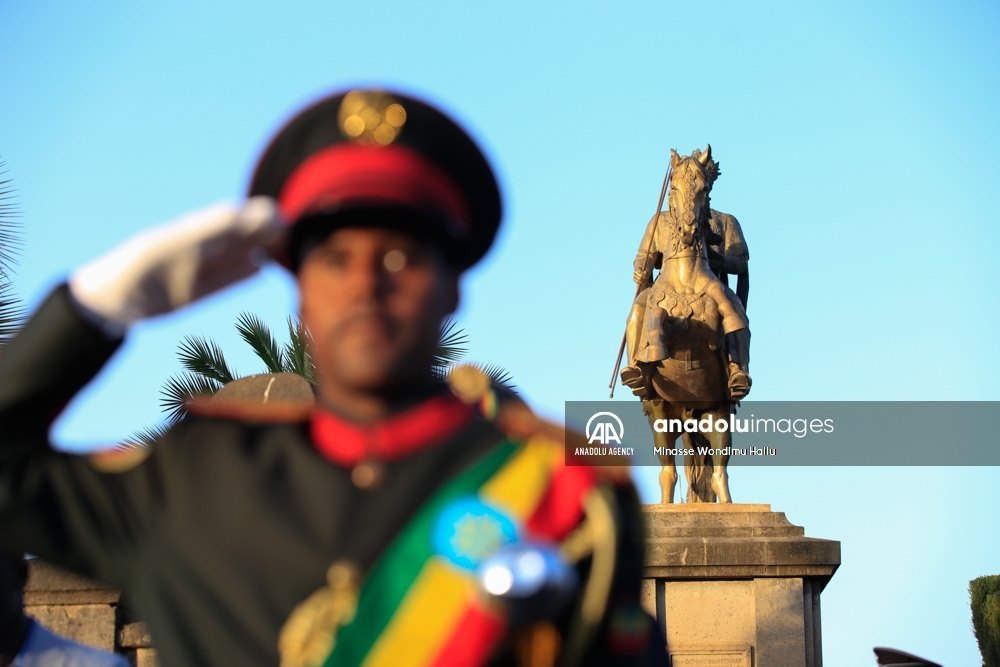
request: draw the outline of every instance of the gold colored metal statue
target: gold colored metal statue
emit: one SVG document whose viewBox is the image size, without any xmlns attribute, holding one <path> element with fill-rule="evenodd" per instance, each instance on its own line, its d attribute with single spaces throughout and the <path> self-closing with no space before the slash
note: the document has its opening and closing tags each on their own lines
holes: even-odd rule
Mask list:
<svg viewBox="0 0 1000 667">
<path fill-rule="evenodd" d="M 749 290 L 749 251 L 739 223 L 734 216 L 710 208 L 709 226 L 710 226 L 708 254 L 709 266 L 724 285 L 729 286 L 728 275 L 737 275 L 736 294 L 746 310 Z"/>
<path fill-rule="evenodd" d="M 655 420 L 725 420 L 750 389 L 749 362 L 749 328 L 744 306 L 748 291 L 746 244 L 735 218 L 710 210 L 708 194 L 719 172 L 709 145 L 704 152 L 696 150 L 689 156 L 680 156 L 672 149 L 667 211 L 654 215 L 645 232 L 635 263 L 634 281 L 640 286 L 625 329 L 629 364 L 621 373 L 622 382 L 641 399 L 652 428 Z M 728 485 L 727 454 L 707 457 L 685 456 L 685 469 L 689 485 L 688 502 L 731 502 Z M 664 451 L 674 449 L 679 434 L 687 450 L 703 445 L 718 450 L 731 445 L 730 431 L 703 433 L 677 432 L 653 432 L 655 445 Z M 660 455 L 662 502 L 673 502 L 677 475 L 674 455 Z M 713 265 L 724 277 L 731 272 L 739 276 L 742 295 L 738 296 L 713 271 Z M 653 281 L 653 269 L 659 270 Z"/>
</svg>

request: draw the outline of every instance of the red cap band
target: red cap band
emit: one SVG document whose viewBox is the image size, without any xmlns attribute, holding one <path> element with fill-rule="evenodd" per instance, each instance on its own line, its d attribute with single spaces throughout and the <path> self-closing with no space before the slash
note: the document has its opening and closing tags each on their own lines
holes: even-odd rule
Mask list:
<svg viewBox="0 0 1000 667">
<path fill-rule="evenodd" d="M 383 147 L 352 143 L 339 143 L 317 151 L 301 163 L 286 180 L 279 197 L 279 205 L 284 218 L 293 223 L 304 215 L 318 212 L 329 206 L 363 203 L 379 205 L 395 205 L 434 210 L 444 213 L 462 228 L 458 231 L 467 232 L 471 226 L 468 208 L 457 185 L 442 170 L 415 151 L 403 145 Z"/>
</svg>

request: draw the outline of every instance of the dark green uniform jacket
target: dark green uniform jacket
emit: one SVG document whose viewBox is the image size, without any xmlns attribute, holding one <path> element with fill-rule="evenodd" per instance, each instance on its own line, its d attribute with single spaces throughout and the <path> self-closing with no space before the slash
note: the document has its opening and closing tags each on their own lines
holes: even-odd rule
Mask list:
<svg viewBox="0 0 1000 667">
<path fill-rule="evenodd" d="M 365 572 L 433 491 L 507 438 L 489 421 L 473 416 L 437 442 L 385 463 L 383 480 L 375 489 L 361 490 L 351 482 L 350 471 L 323 456 L 313 444 L 308 421 L 264 424 L 211 417 L 192 417 L 173 429 L 140 464 L 119 473 L 102 472 L 85 457 L 53 451 L 48 440 L 49 426 L 72 396 L 93 378 L 120 345 L 80 316 L 64 286 L 55 291 L 0 356 L 0 548 L 31 553 L 80 573 L 121 587 L 132 605 L 149 626 L 164 667 L 228 667 L 278 665 L 277 635 L 295 606 L 325 584 L 326 571 L 335 560 L 350 559 Z M 632 511 L 625 512 L 614 596 L 631 604 L 638 601 L 642 549 L 641 532 Z M 649 655 L 617 656 L 602 635 L 591 653 L 592 664 L 649 664 Z M 635 508 L 634 493 L 628 486 L 616 490 L 625 505 Z M 511 651 L 501 651 L 497 663 L 509 662 Z"/>
</svg>

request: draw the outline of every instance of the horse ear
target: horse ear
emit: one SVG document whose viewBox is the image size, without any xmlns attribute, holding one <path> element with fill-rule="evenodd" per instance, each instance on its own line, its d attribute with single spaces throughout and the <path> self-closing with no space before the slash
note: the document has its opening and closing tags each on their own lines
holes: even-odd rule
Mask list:
<svg viewBox="0 0 1000 667">
<path fill-rule="evenodd" d="M 672 168 L 676 167 L 680 160 L 680 156 L 675 149 L 671 149 L 670 167 Z"/>
<path fill-rule="evenodd" d="M 711 147 L 708 143 L 705 150 L 698 157 L 699 162 L 703 165 L 707 165 L 711 160 Z"/>
</svg>

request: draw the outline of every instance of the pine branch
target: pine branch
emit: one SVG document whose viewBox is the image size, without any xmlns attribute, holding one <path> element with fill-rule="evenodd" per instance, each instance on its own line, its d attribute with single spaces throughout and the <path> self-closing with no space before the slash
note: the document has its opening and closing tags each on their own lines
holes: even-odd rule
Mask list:
<svg viewBox="0 0 1000 667">
<path fill-rule="evenodd" d="M 179 346 L 178 357 L 181 363 L 188 371 L 226 385 L 240 376 L 233 372 L 228 365 L 221 349 L 214 341 L 197 336 L 186 336 Z"/>
<path fill-rule="evenodd" d="M 458 329 L 456 321 L 450 317 L 442 323 L 432 363 L 437 372 L 442 371 L 455 362 L 464 357 L 468 350 L 465 346 L 468 341 L 468 336 L 462 329 Z"/>
<path fill-rule="evenodd" d="M 289 317 L 287 322 L 289 341 L 284 348 L 285 371 L 299 374 L 312 384 L 316 383 L 315 363 L 312 357 L 307 340 L 308 334 L 300 322 Z"/>
<path fill-rule="evenodd" d="M 174 425 L 187 416 L 186 405 L 190 399 L 200 396 L 214 395 L 223 385 L 220 381 L 198 374 L 188 373 L 183 374 L 169 378 L 161 390 L 161 397 L 160 405 L 163 412 L 167 413 L 167 425 Z"/>
<path fill-rule="evenodd" d="M 264 363 L 270 373 L 284 373 L 287 366 L 283 353 L 279 348 L 270 331 L 260 318 L 255 315 L 245 312 L 240 314 L 235 327 L 245 342 L 251 346 L 255 353 Z"/>
</svg>

